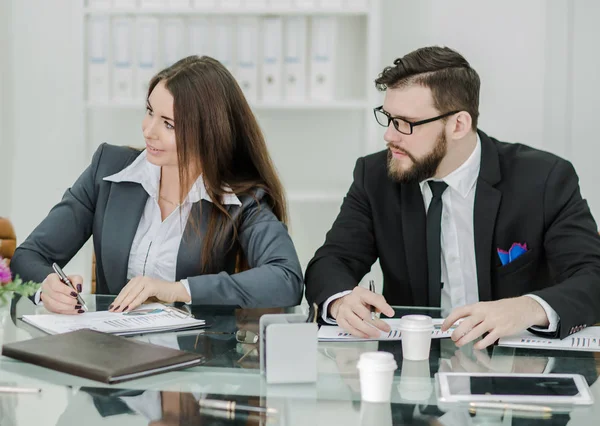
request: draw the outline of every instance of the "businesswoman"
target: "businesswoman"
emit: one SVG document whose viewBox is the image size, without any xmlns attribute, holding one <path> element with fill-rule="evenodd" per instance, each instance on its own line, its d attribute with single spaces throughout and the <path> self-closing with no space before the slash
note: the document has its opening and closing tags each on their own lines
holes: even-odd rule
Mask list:
<svg viewBox="0 0 600 426">
<path fill-rule="evenodd" d="M 51 267 L 53 261 L 63 267 L 92 235 L 96 257 L 97 293 L 118 295 L 109 310 L 120 312 L 133 309 L 152 296 L 162 301 L 251 307 L 275 307 L 295 305 L 300 302 L 303 286 L 301 266 L 286 227 L 286 203 L 283 189 L 273 165 L 257 122 L 234 77 L 217 61 L 208 57 L 189 56 L 157 74 L 150 82 L 142 129 L 147 148 L 142 151 L 103 143 L 95 153 L 89 166 L 42 222 L 18 248 L 11 263 L 11 269 L 25 279 L 44 283 L 35 299 L 52 312 L 71 314 L 83 312 L 72 289 L 62 283 Z M 79 291 L 82 283 L 81 276 L 70 276 Z"/>
</svg>

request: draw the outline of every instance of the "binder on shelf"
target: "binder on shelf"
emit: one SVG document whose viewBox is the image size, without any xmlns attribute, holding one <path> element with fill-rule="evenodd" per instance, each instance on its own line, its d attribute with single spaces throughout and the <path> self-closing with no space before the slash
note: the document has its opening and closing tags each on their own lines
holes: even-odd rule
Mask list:
<svg viewBox="0 0 600 426">
<path fill-rule="evenodd" d="M 158 71 L 158 36 L 159 22 L 157 18 L 149 17 L 138 17 L 136 23 L 136 46 L 137 66 L 135 78 L 136 81 L 134 95 L 136 99 L 145 99 L 147 95 L 149 81 Z"/>
<path fill-rule="evenodd" d="M 110 93 L 109 80 L 108 48 L 109 44 L 109 20 L 107 16 L 90 16 L 88 28 L 88 61 L 87 74 L 88 80 L 88 100 L 93 101 L 107 101 Z"/>
<path fill-rule="evenodd" d="M 113 5 L 115 8 L 124 9 L 135 9 L 137 1 L 135 0 L 113 0 Z"/>
<path fill-rule="evenodd" d="M 273 8 L 290 8 L 294 6 L 295 2 L 295 0 L 268 0 L 268 7 Z"/>
<path fill-rule="evenodd" d="M 111 0 L 88 0 L 87 4 L 89 8 L 96 9 L 107 9 L 111 7 Z"/>
<path fill-rule="evenodd" d="M 284 52 L 284 75 L 283 79 L 285 100 L 302 101 L 306 99 L 307 93 L 307 74 L 307 18 L 303 16 L 294 16 L 285 19 L 284 32 L 285 30 L 284 41 L 285 45 Z"/>
<path fill-rule="evenodd" d="M 312 19 L 311 53 L 310 60 L 310 98 L 314 100 L 332 100 L 334 96 L 334 79 L 333 79 L 335 67 L 335 40 L 337 29 L 337 23 L 335 17 L 325 16 L 317 16 Z"/>
<path fill-rule="evenodd" d="M 265 17 L 263 20 L 263 47 L 261 77 L 261 97 L 263 101 L 279 101 L 282 97 L 282 21 L 281 17 Z"/>
<path fill-rule="evenodd" d="M 267 0 L 245 0 L 244 7 L 248 9 L 259 9 L 268 7 Z M 277 4 L 272 5 L 276 7 Z M 276 0 L 274 3 L 278 3 Z"/>
<path fill-rule="evenodd" d="M 140 6 L 141 8 L 150 9 L 155 9 L 160 8 L 166 6 L 166 2 L 169 0 L 139 0 L 140 2 Z"/>
<path fill-rule="evenodd" d="M 208 18 L 202 17 L 190 19 L 188 22 L 188 55 L 204 56 L 204 55 L 213 57 L 214 45 L 212 35 L 211 21 Z"/>
<path fill-rule="evenodd" d="M 163 26 L 164 24 L 163 41 L 163 65 L 167 67 L 172 65 L 176 62 L 184 57 L 185 48 L 184 41 L 184 23 L 183 19 L 177 18 L 164 19 Z"/>
<path fill-rule="evenodd" d="M 215 45 L 214 58 L 221 62 L 229 71 L 233 73 L 233 41 L 234 21 L 231 17 L 222 17 L 215 19 L 214 24 Z"/>
<path fill-rule="evenodd" d="M 244 17 L 238 19 L 237 34 L 237 59 L 236 76 L 239 84 L 249 102 L 255 102 L 258 98 L 258 45 L 259 19 L 255 17 Z"/>
<path fill-rule="evenodd" d="M 319 7 L 322 9 L 333 10 L 338 10 L 343 7 L 343 0 L 319 0 Z"/>
<path fill-rule="evenodd" d="M 304 9 L 306 9 L 315 8 L 317 4 L 317 0 L 294 0 L 294 5 L 299 8 Z"/>
<path fill-rule="evenodd" d="M 238 9 L 242 7 L 242 0 L 219 0 L 219 4 L 222 9 Z"/>
<path fill-rule="evenodd" d="M 167 0 L 169 8 L 175 8 L 186 9 L 190 7 L 190 0 Z"/>
<path fill-rule="evenodd" d="M 217 0 L 192 0 L 192 6 L 196 9 L 200 9 L 204 10 L 211 9 L 215 8 L 217 5 Z"/>
<path fill-rule="evenodd" d="M 113 64 L 112 71 L 113 75 L 112 82 L 112 98 L 115 100 L 123 100 L 125 101 L 133 99 L 133 57 L 132 53 L 133 39 L 133 19 L 128 17 L 116 17 L 113 21 Z"/>
<path fill-rule="evenodd" d="M 346 0 L 346 5 L 349 9 L 354 10 L 366 10 L 368 6 L 368 0 Z"/>
</svg>

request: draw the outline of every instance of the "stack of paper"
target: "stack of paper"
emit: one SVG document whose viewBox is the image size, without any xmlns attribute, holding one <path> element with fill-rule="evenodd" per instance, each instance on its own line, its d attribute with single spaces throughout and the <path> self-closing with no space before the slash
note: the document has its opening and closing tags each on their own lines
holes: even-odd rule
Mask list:
<svg viewBox="0 0 600 426">
<path fill-rule="evenodd" d="M 60 334 L 82 329 L 89 329 L 117 335 L 129 335 L 170 331 L 178 331 L 205 327 L 205 322 L 186 315 L 180 311 L 158 303 L 154 303 L 141 306 L 135 310 L 125 313 L 118 313 L 106 311 L 94 312 L 88 312 L 78 315 L 47 314 L 43 315 L 23 315 L 22 320 L 50 334 Z"/>
<path fill-rule="evenodd" d="M 362 338 L 354 336 L 344 330 L 338 326 L 322 326 L 319 330 L 318 337 L 319 341 L 346 341 L 350 342 L 355 341 L 382 340 L 401 340 L 401 333 L 399 329 L 399 324 L 400 318 L 394 319 L 381 319 L 390 325 L 391 329 L 390 333 L 381 332 L 379 338 Z M 445 332 L 441 332 L 441 326 L 444 320 L 445 319 L 433 319 L 434 328 L 432 332 L 432 338 L 446 338 L 450 337 L 456 326 L 453 326 Z"/>
<path fill-rule="evenodd" d="M 547 349 L 556 350 L 565 350 L 588 351 L 600 352 L 600 326 L 589 327 L 571 335 L 564 339 L 554 339 L 537 336 L 526 331 L 522 333 L 500 339 L 498 345 L 502 346 L 522 348 Z"/>
</svg>

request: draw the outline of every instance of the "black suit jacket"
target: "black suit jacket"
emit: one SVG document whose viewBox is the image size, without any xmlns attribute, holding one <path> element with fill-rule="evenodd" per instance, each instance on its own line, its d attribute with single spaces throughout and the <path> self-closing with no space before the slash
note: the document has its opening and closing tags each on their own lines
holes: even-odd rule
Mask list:
<svg viewBox="0 0 600 426">
<path fill-rule="evenodd" d="M 581 198 L 577 175 L 571 163 L 552 154 L 534 149 L 525 145 L 500 142 L 479 131 L 481 142 L 481 163 L 474 204 L 474 238 L 479 296 L 480 301 L 494 300 L 531 293 L 540 296 L 559 314 L 561 322 L 557 335 L 562 338 L 600 320 L 600 237 L 586 201 Z M 306 296 L 309 302 L 321 303 L 338 292 L 353 289 L 379 257 L 384 279 L 383 295 L 390 304 L 426 306 L 428 302 L 426 235 L 426 212 L 419 184 L 398 184 L 387 176 L 387 150 L 358 159 L 354 172 L 354 180 L 344 200 L 339 214 L 322 247 L 317 250 L 306 271 Z M 497 255 L 497 248 L 508 249 L 515 242 L 527 243 L 529 251 L 503 267 Z"/>
</svg>

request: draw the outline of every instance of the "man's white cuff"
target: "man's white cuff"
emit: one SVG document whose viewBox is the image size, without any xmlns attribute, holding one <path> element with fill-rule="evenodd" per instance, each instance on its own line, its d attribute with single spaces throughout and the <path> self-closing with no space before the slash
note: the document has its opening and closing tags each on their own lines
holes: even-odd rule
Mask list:
<svg viewBox="0 0 600 426">
<path fill-rule="evenodd" d="M 538 302 L 543 308 L 545 312 L 549 322 L 549 324 L 547 328 L 538 327 L 534 326 L 530 328 L 536 331 L 552 333 L 557 331 L 560 319 L 556 311 L 545 301 L 541 297 L 530 294 L 525 295 L 531 298 Z"/>
<path fill-rule="evenodd" d="M 351 290 L 347 290 L 349 291 L 345 291 L 337 293 L 330 297 L 324 302 L 322 312 L 322 320 L 329 324 L 336 325 L 337 321 L 333 318 L 328 315 L 328 310 L 329 304 L 338 299 L 352 292 Z"/>
</svg>

